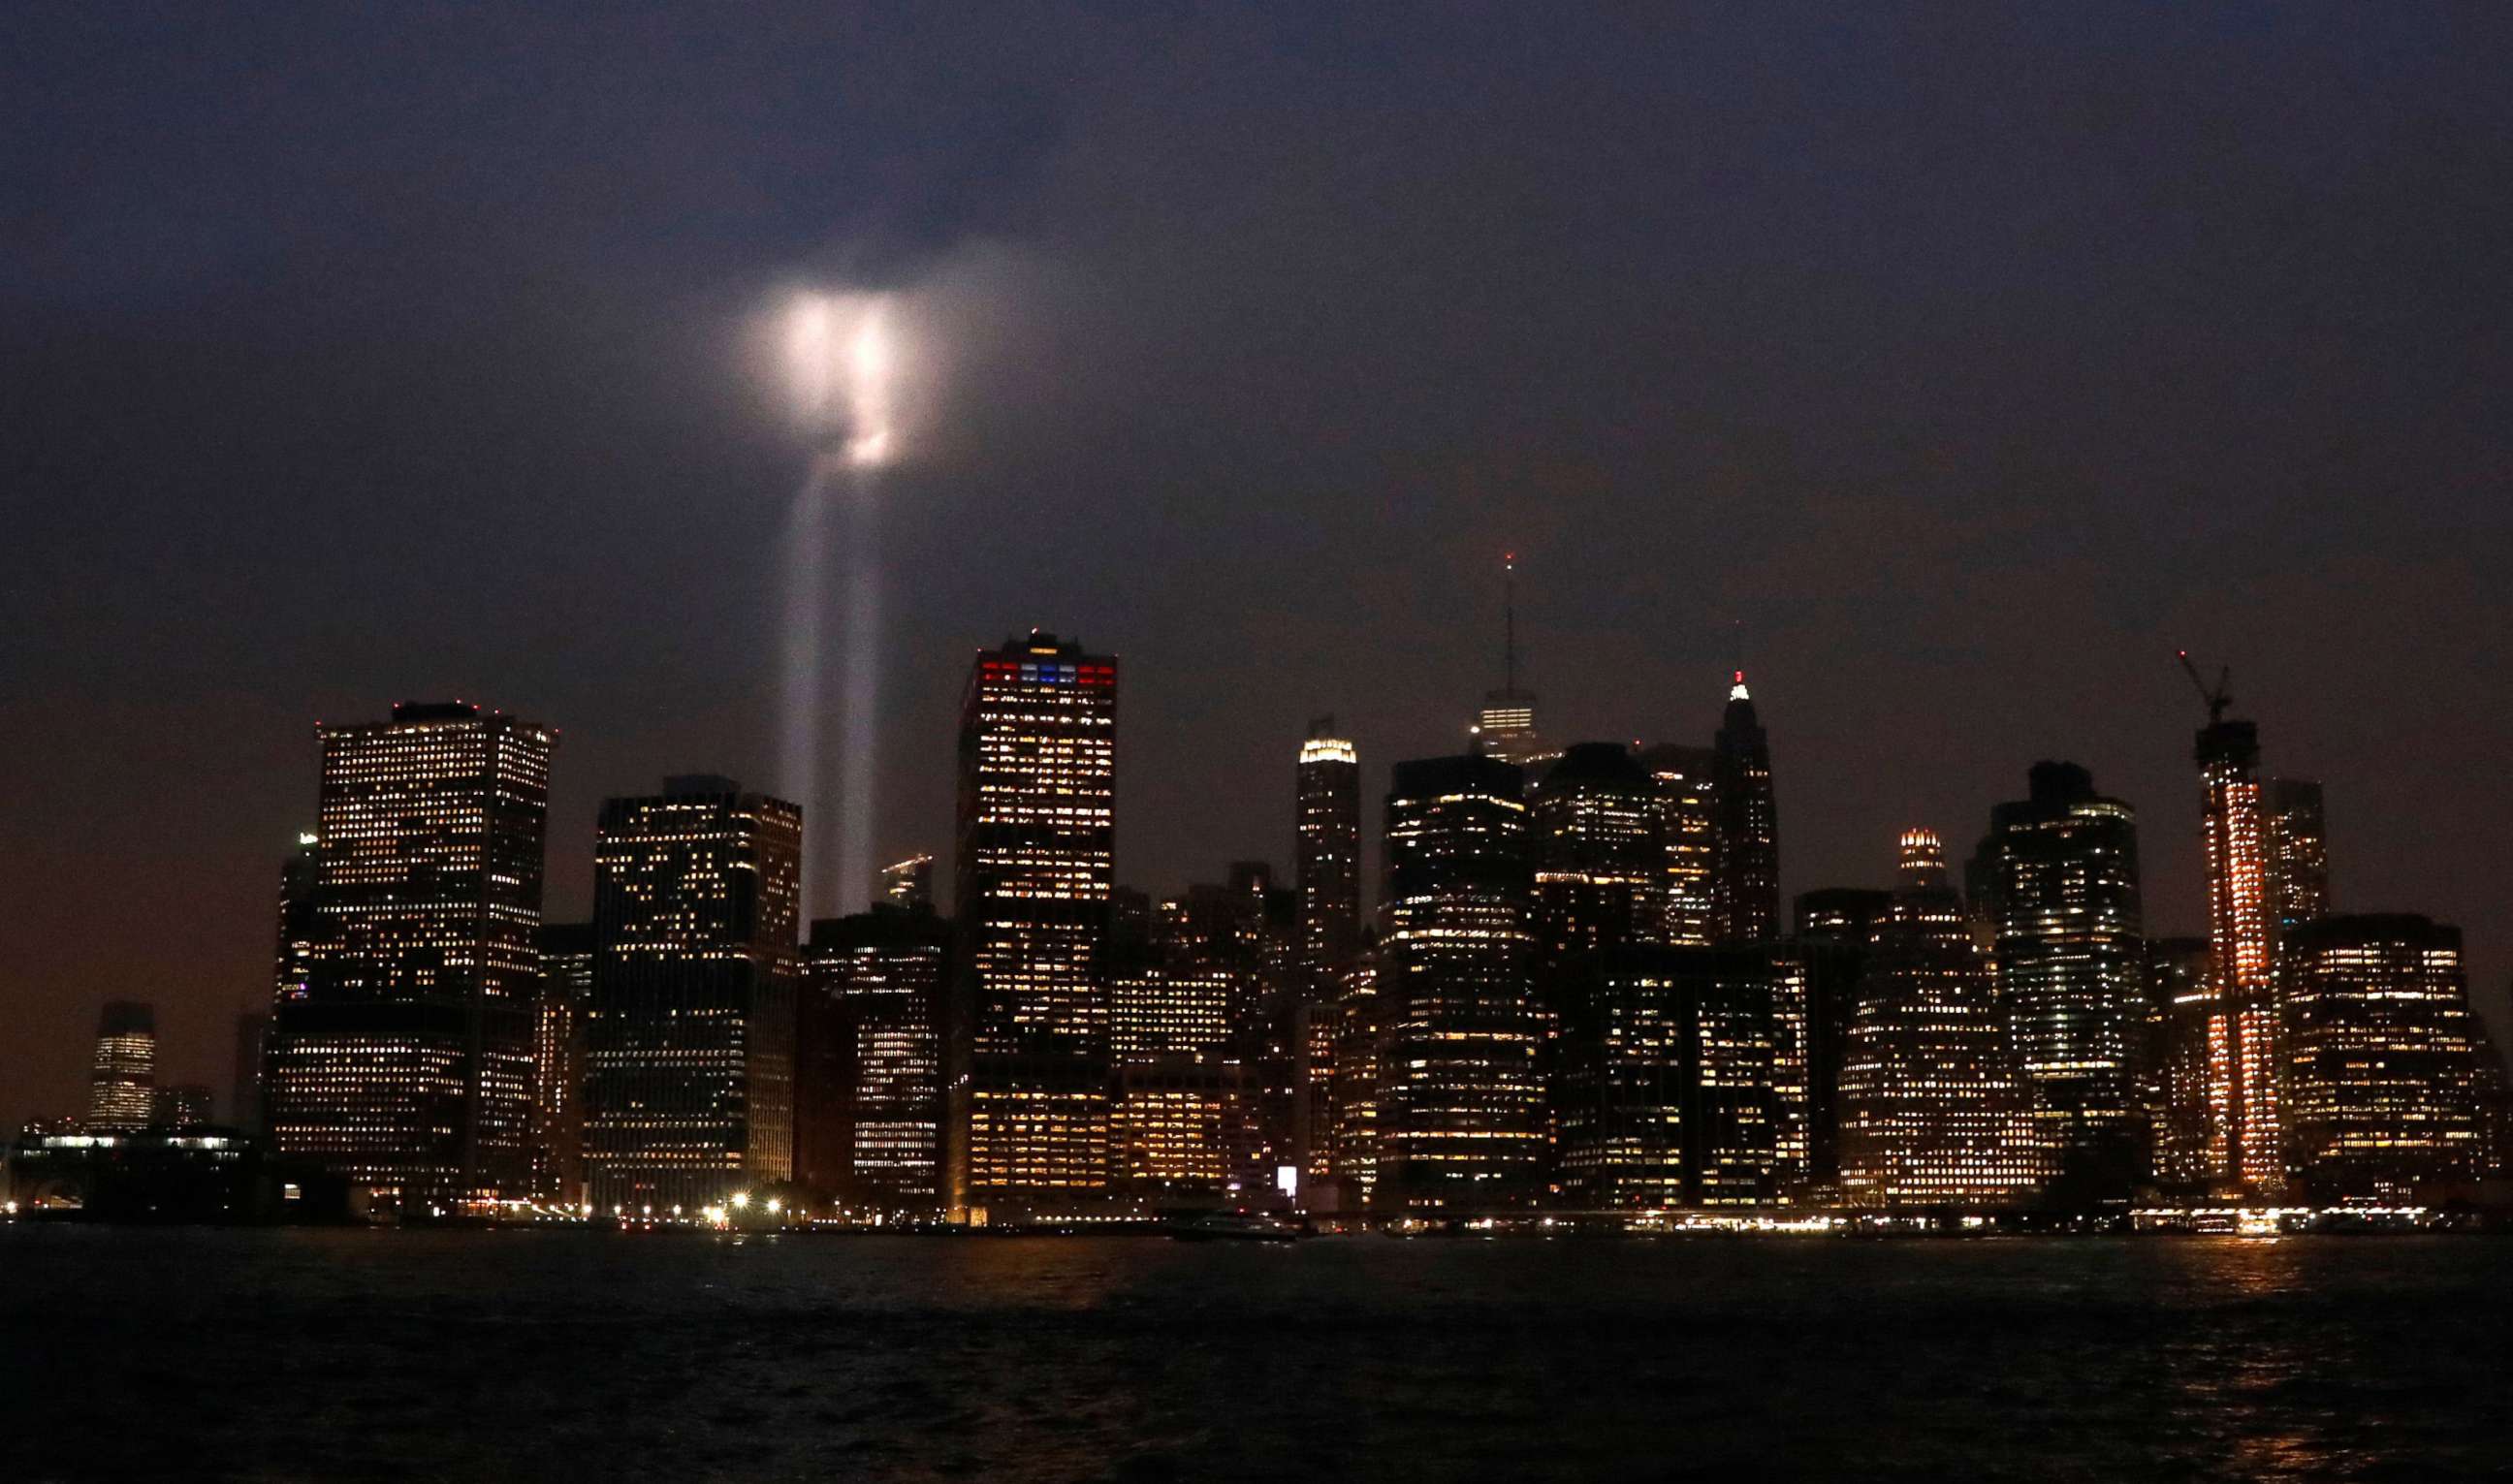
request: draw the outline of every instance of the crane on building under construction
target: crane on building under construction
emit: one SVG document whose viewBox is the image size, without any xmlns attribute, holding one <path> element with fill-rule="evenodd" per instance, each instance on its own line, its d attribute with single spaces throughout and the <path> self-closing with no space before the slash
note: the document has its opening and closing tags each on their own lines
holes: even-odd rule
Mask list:
<svg viewBox="0 0 2513 1484">
<path fill-rule="evenodd" d="M 2233 699 L 2229 691 L 2230 667 L 2220 667 L 2216 683 L 2211 688 L 2186 650 L 2176 650 L 2176 656 L 2181 666 L 2199 691 L 2208 709 L 2210 725 L 2214 726 L 2221 722 Z"/>
</svg>

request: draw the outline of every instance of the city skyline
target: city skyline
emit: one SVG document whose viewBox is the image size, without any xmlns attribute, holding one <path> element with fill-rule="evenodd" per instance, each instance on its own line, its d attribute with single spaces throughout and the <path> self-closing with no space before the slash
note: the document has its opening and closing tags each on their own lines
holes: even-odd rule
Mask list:
<svg viewBox="0 0 2513 1484">
<path fill-rule="evenodd" d="M 1389 760 L 1439 754 L 1503 672 L 1498 553 L 1518 554 L 1518 672 L 1553 740 L 1700 738 L 1700 686 L 1743 663 L 1784 772 L 1782 891 L 1881 883 L 1868 842 L 1928 820 L 1959 843 L 2032 761 L 2070 758 L 2138 809 L 2150 930 L 2197 933 L 2198 836 L 2174 647 L 2225 662 L 2281 772 L 2324 780 L 2343 910 L 2422 912 L 2464 926 L 2475 994 L 2502 1019 L 2513 704 L 2504 650 L 2505 285 L 2493 272 L 2513 121 L 2490 58 L 2504 20 L 2410 8 L 2163 15 L 2074 8 L 1973 29 L 1786 5 L 1703 17 L 1220 19 L 870 25 L 771 8 L 738 37 L 668 20 L 643 34 L 552 18 L 520 39 L 456 20 L 428 47 L 378 17 L 27 17 L 0 75 L 46 122 L 1 144 L 37 228 L 0 250 L 0 370 L 28 456 L 14 475 L 6 737 L 21 790 L 0 854 L 0 955 L 24 1030 L 0 1068 L 5 1115 L 73 1107 L 76 1052 L 105 998 L 154 999 L 169 1075 L 221 1081 L 233 1009 L 260 986 L 271 862 L 310 821 L 306 731 L 403 698 L 472 697 L 562 727 L 548 866 L 552 918 L 587 917 L 599 801 L 692 767 L 776 781 L 780 538 L 799 464 L 790 419 L 752 332 L 801 289 L 895 294 L 901 422 L 883 495 L 888 628 L 878 860 L 939 850 L 953 783 L 933 765 L 969 647 L 1037 622 L 1123 654 L 1135 677 L 1120 878 L 1154 892 L 1289 849 L 1265 779 L 1305 718 L 1334 711 L 1380 797 Z M 759 99 L 738 116 L 645 106 L 714 90 Z M 302 111 L 239 122 L 244 98 Z"/>
<path fill-rule="evenodd" d="M 187 1011 L 180 1011 L 175 1023 L 181 1025 L 186 1017 L 203 1017 L 195 1054 L 175 1061 L 159 1079 L 180 1076 L 218 1087 L 221 1116 L 225 1114 L 236 1013 L 265 1010 L 269 957 L 266 920 L 260 924 L 263 934 L 263 986 L 248 988 L 230 1007 L 198 1000 L 183 1001 Z M 1287 879 L 1298 849 L 1296 822 L 1287 826 L 1278 820 L 1276 833 L 1282 837 L 1270 853 L 1261 846 L 1249 850 L 1213 850 L 1209 854 L 1188 849 L 1183 877 L 1177 881 L 1148 880 L 1133 869 L 1122 851 L 1117 858 L 1116 870 L 1119 886 L 1149 892 L 1156 898 L 1183 885 L 1196 875 L 1215 876 L 1224 860 L 1256 859 L 1279 864 Z M 1883 882 L 1866 879 L 1832 881 L 1803 881 L 1799 872 L 1790 869 L 1791 853 L 1811 846 L 1828 855 L 1819 829 L 1784 830 L 1780 900 L 1785 904 L 1805 893 L 1843 890 L 1883 889 Z M 2352 838 L 2344 833 L 2350 780 L 2309 780 L 2284 776 L 2298 770 L 2284 765 L 2262 769 L 2262 778 L 2281 787 L 2308 791 L 2314 826 L 2321 827 L 2324 790 L 2334 791 L 2340 796 L 2341 854 L 2353 859 Z M 1358 746 L 1365 812 L 1373 814 L 1387 794 L 1389 766 L 1404 757 L 1433 758 L 1446 755 L 1435 745 L 1391 759 L 1387 752 L 1364 742 Z M 2149 929 L 2149 936 L 2156 941 L 2175 935 L 2172 929 L 2185 926 L 2189 935 L 2204 937 L 2207 931 L 2207 904 L 2203 874 L 2196 902 L 2165 900 L 2150 910 L 2169 926 Z M 542 921 L 556 923 L 591 916 L 591 880 L 579 883 L 581 892 L 570 893 L 571 882 L 553 875 L 548 877 L 545 889 L 552 904 L 544 909 Z M 954 868 L 955 846 L 949 829 L 935 829 L 926 839 L 906 838 L 919 848 L 903 857 L 898 866 L 942 872 L 945 879 Z M 2380 891 L 2379 883 L 2357 880 L 2357 871 L 2345 870 L 2349 882 L 2348 911 L 2413 913 L 2428 906 Z M 1381 898 L 1383 840 L 1377 829 L 1366 827 L 1360 833 L 1362 857 L 1361 899 L 1373 915 Z M 2492 1030 L 2513 1016 L 2513 1007 L 2508 1007 L 2506 986 L 2500 981 L 2485 981 L 2474 969 L 2469 978 L 2471 1004 Z M 1652 751 L 1666 757 L 1668 749 L 1692 748 L 1706 762 L 1712 750 L 1705 745 L 1711 733 L 1704 730 L 1697 739 L 1684 736 L 1629 738 L 1616 745 L 1629 747 L 1646 763 Z M 847 912 L 861 912 L 889 887 L 896 866 L 882 866 L 847 897 Z M 1790 762 L 1790 737 L 1784 732 L 1774 746 L 1781 759 L 1773 770 L 1780 776 L 1779 793 L 1793 793 L 1803 786 Z M 2469 935 L 2478 940 L 2469 956 L 2473 963 L 2485 963 L 2491 945 L 2500 953 L 2513 952 L 2513 943 L 2490 943 L 2499 937 L 2483 922 Z M 1979 787 L 1981 829 L 1991 829 L 2001 793 L 2014 791 L 1991 781 Z M 33 1104 L 12 1117 L 52 1116 L 73 1111 L 86 1096 L 83 1074 L 73 1102 L 60 1108 Z M 293 838 L 291 850 L 273 857 L 285 871 L 299 869 L 311 837 L 301 832 Z M 1448 741 L 1456 755 L 1473 753 L 1479 741 L 1470 722 L 1457 723 Z M 548 855 L 554 861 L 564 853 L 564 822 L 554 820 L 549 827 Z M 1567 745 L 1586 745 L 1567 731 L 1548 738 L 1547 761 Z M 1712 676 L 1721 696 L 1732 698 L 1742 683 L 1733 675 Z M 1129 762 L 1129 790 L 1119 792 L 1119 838 L 1124 839 L 1127 811 L 1122 801 L 1134 786 L 1133 775 L 1138 764 Z M 558 780 L 566 772 L 563 761 L 552 767 L 552 797 L 559 796 Z M 1286 808 L 1296 808 L 1296 788 L 1284 786 Z M 2194 847 L 2190 853 L 2204 861 L 2203 836 L 2187 842 Z M 0 1098 L 8 1098 L 16 1082 L 0 1079 Z M 584 904 L 580 911 L 560 907 L 579 894 Z M 1784 927 L 1791 921 L 1790 911 L 1783 905 L 1777 919 Z M 2428 909 L 2425 914 L 2445 921 L 2453 920 L 2444 912 Z M 1957 839 L 1970 838 L 1971 826 L 1958 826 Z M 2046 758 L 2035 763 L 2069 762 L 2073 759 Z M 481 708 L 496 716 L 507 715 L 503 708 Z M 553 735 L 564 734 L 566 727 L 554 725 L 547 728 Z M 149 996 L 153 1004 L 172 997 L 161 994 Z M 2191 808 L 2195 836 L 2200 810 Z M 2277 750 L 2282 760 L 2291 754 L 2281 745 Z M 471 702 L 453 702 L 455 708 L 470 707 Z M 2328 892 L 2326 874 L 2318 890 Z M 2316 838 L 2314 848 L 2319 852 L 2325 843 Z M 803 824 L 808 837 L 812 822 L 806 819 Z M 2173 854 L 2170 840 L 2161 853 Z M 1314 732 L 1316 723 L 1313 718 L 1307 728 Z M 2388 905 L 2358 905 L 2367 901 Z M 2281 775 L 2269 780 L 2271 770 Z"/>
</svg>

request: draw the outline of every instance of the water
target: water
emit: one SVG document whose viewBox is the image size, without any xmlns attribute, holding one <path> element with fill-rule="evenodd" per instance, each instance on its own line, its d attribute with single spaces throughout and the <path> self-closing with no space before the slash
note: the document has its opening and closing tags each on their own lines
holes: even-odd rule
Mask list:
<svg viewBox="0 0 2513 1484">
<path fill-rule="evenodd" d="M 1325 1239 L 1288 1247 L 1110 1239 L 752 1238 L 552 1231 L 162 1230 L 15 1226 L 0 1240 L 0 1479 L 855 1479 L 1113 1480 L 1871 1478 L 2418 1480 L 2513 1477 L 2513 1412 L 2502 1395 L 2513 1308 L 2502 1242 L 2479 1238 L 1947 1242 Z"/>
</svg>

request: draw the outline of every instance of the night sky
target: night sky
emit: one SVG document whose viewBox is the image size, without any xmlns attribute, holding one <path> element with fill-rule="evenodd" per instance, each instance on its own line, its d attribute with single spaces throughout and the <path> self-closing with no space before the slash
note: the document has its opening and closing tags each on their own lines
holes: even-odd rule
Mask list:
<svg viewBox="0 0 2513 1484">
<path fill-rule="evenodd" d="M 1310 715 L 1336 712 L 1370 767 L 1370 831 L 1389 761 L 1449 751 L 1499 667 L 1498 552 L 1520 551 L 1522 668 L 1554 737 L 1706 741 L 1740 651 L 1775 751 L 1784 889 L 1888 882 L 1895 832 L 1928 823 L 1965 852 L 2036 758 L 2072 757 L 2141 810 L 2150 927 L 2198 929 L 2197 699 L 2172 652 L 2226 663 L 2272 767 L 2327 782 L 2336 904 L 2460 921 L 2491 1008 L 2513 965 L 2513 690 L 2507 687 L 2513 463 L 2513 7 L 1568 7 L 991 8 L 867 20 L 822 4 L 544 16 L 276 6 L 14 6 L 0 22 L 0 1120 L 80 1108 L 99 1001 L 156 1000 L 170 1079 L 225 1083 L 232 1011 L 267 996 L 278 864 L 315 804 L 315 722 L 377 719 L 394 699 L 465 696 L 558 726 L 548 910 L 585 913 L 598 801 L 697 769 L 776 782 L 779 537 L 804 462 L 762 354 L 767 316 L 797 285 L 897 292 L 909 385 L 902 461 L 883 492 L 889 597 L 881 848 L 948 850 L 955 708 L 972 650 L 1038 623 L 1123 656 L 1119 879 L 1159 893 L 1290 848 L 1292 754 Z"/>
</svg>

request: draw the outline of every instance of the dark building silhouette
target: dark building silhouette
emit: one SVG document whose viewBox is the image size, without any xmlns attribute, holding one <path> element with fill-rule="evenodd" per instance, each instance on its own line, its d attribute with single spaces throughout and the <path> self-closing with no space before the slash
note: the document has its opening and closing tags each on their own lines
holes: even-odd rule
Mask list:
<svg viewBox="0 0 2513 1484">
<path fill-rule="evenodd" d="M 2480 1177 L 2483 1164 L 2477 1026 L 2468 1006 L 2459 929 L 2410 914 L 2334 917 L 2299 925 L 2287 941 L 2292 973 L 2286 1008 L 2289 1107 L 2294 1162 L 2305 1190 L 2316 1198 L 2406 1200 Z"/>
<path fill-rule="evenodd" d="M 2316 781 L 2292 778 L 2271 778 L 2262 785 L 2261 807 L 2267 910 L 2272 937 L 2281 942 L 2303 927 L 2332 914 L 2323 785 Z"/>
<path fill-rule="evenodd" d="M 1359 952 L 1361 929 L 1360 767 L 1354 744 L 1336 735 L 1333 716 L 1315 721 L 1297 755 L 1295 878 L 1298 900 L 1300 953 L 1313 973 L 1330 979 Z"/>
<path fill-rule="evenodd" d="M 152 1094 L 149 1126 L 156 1129 L 175 1131 L 201 1129 L 215 1123 L 213 1094 L 208 1084 L 183 1083 L 157 1086 Z"/>
<path fill-rule="evenodd" d="M 1618 948 L 1588 956 L 1574 970 L 1581 982 L 1567 998 L 1555 1079 L 1560 1202 L 1580 1210 L 1758 1204 L 1779 1195 L 1781 1111 L 1775 1080 L 1777 1040 L 1773 1013 L 1773 967 L 1768 954 L 1752 949 L 1644 947 Z"/>
<path fill-rule="evenodd" d="M 1544 1113 L 1536 1053 L 1542 1027 L 1530 986 L 1532 872 L 1521 769 L 1493 758 L 1470 756 L 1398 762 L 1386 803 L 1384 922 L 1378 989 L 1387 1025 L 1377 1099 L 1378 1200 L 1407 1209 L 1449 1211 L 1526 1206 L 1536 1201 L 1541 1178 Z"/>
<path fill-rule="evenodd" d="M 1116 660 L 1036 630 L 977 657 L 965 691 L 960 732 L 956 921 L 964 957 L 957 971 L 945 1194 L 950 1210 L 1060 1204 L 1103 1190 L 1109 1167 L 1110 1063 L 1103 952 L 1113 880 L 1118 672 Z"/>
<path fill-rule="evenodd" d="M 516 718 L 461 702 L 396 705 L 388 722 L 321 727 L 322 772 L 314 851 L 313 925 L 302 991 L 281 990 L 268 1035 L 264 1113 L 277 1150 L 332 1170 L 383 1200 L 418 1206 L 473 1196 L 521 1196 L 530 1187 L 529 1124 L 543 845 L 552 733 Z"/>
<path fill-rule="evenodd" d="M 2149 938 L 2144 945 L 2144 1019 L 2138 1080 L 2151 1133 L 2151 1175 L 2161 1189 L 2181 1193 L 2203 1192 L 2215 1180 L 2218 1161 L 2216 1121 L 2209 1100 L 2212 1088 L 2211 1033 L 2216 1000 L 2210 946 L 2206 938 Z"/>
<path fill-rule="evenodd" d="M 2135 816 L 2130 804 L 2095 794 L 2091 773 L 2074 763 L 2045 761 L 2030 768 L 2028 798 L 1992 806 L 1990 827 L 1976 857 L 1974 915 L 1993 928 L 2000 994 L 2024 1076 L 2061 1160 L 2059 1196 L 2072 1200 L 2126 1200 L 2148 1173 L 2148 1128 L 2135 1084 L 2135 1056 L 2144 1017 L 2142 923 Z"/>
<path fill-rule="evenodd" d="M 944 1019 L 951 969 L 950 926 L 928 908 L 898 908 L 883 903 L 868 913 L 814 922 L 808 949 L 797 1034 L 796 1179 L 861 1211 L 928 1219 L 939 1212 L 942 1192 Z"/>
<path fill-rule="evenodd" d="M 86 1129 L 98 1132 L 135 1132 L 150 1126 L 154 1105 L 156 1050 L 153 1005 L 141 1001 L 116 1000 L 106 1002 L 100 1012 L 92 1064 L 90 1094 L 85 1118 Z"/>
<path fill-rule="evenodd" d="M 1900 838 L 1900 887 L 1889 914 L 1872 934 L 1839 1088 L 1841 1187 L 1856 1204 L 1886 1207 L 2005 1204 L 2031 1197 L 2052 1170 L 2012 1046 L 1990 964 L 1972 938 L 1961 902 L 1947 879 L 1940 842 L 1932 831 L 1912 830 Z"/>
<path fill-rule="evenodd" d="M 302 999 L 312 979 L 314 947 L 318 921 L 316 895 L 318 873 L 315 833 L 300 833 L 296 847 L 284 863 L 279 894 L 273 990 L 274 1001 Z"/>
<path fill-rule="evenodd" d="M 1712 941 L 1723 944 L 1765 942 L 1776 938 L 1780 932 L 1776 810 L 1769 743 L 1740 670 L 1735 672 L 1721 726 L 1715 737 L 1712 805 L 1715 819 L 1715 854 L 1712 879 Z"/>
<path fill-rule="evenodd" d="M 540 964 L 537 996 L 532 1113 L 533 1194 L 537 1200 L 572 1205 L 585 1199 L 583 1153 L 583 1105 L 585 1019 L 591 996 L 596 941 L 592 922 L 543 923 L 537 934 Z"/>
<path fill-rule="evenodd" d="M 266 1009 L 252 1009 L 240 1012 L 235 1019 L 231 1071 L 230 1124 L 242 1132 L 256 1136 L 264 1133 L 262 1082 L 266 1039 L 272 1014 Z"/>
<path fill-rule="evenodd" d="M 1873 888 L 1834 887 L 1800 893 L 1795 900 L 1795 932 L 1778 957 L 1781 973 L 1795 972 L 1803 981 L 1806 1050 L 1805 1176 L 1811 1195 L 1836 1191 L 1839 1178 L 1839 1086 L 1869 943 L 1876 925 L 1890 917 L 1894 893 Z"/>
<path fill-rule="evenodd" d="M 1666 853 L 1663 942 L 1676 946 L 1705 946 L 1711 943 L 1715 924 L 1714 879 L 1717 833 L 1714 776 L 1718 765 L 1713 749 L 1667 744 L 1650 747 L 1639 754 L 1639 762 L 1651 773 L 1658 800 Z"/>
<path fill-rule="evenodd" d="M 589 1198 L 600 1212 L 706 1208 L 759 1184 L 792 1176 L 794 1033 L 802 819 L 799 807 L 711 774 L 667 778 L 659 795 L 609 799 L 602 808 L 597 840 L 593 976 L 584 1033 L 584 1151 Z"/>
</svg>

